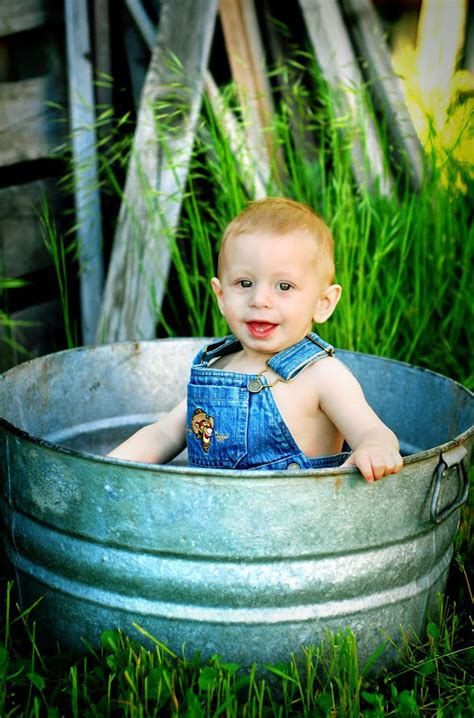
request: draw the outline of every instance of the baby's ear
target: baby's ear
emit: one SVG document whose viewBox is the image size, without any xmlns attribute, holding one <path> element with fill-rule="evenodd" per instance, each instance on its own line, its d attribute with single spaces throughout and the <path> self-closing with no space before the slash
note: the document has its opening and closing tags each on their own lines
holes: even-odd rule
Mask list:
<svg viewBox="0 0 474 718">
<path fill-rule="evenodd" d="M 314 322 L 319 323 L 323 323 L 331 316 L 335 309 L 340 298 L 342 290 L 341 286 L 336 284 L 332 284 L 321 294 L 318 300 L 313 318 Z"/>
<path fill-rule="evenodd" d="M 217 299 L 218 305 L 220 310 L 222 314 L 224 313 L 223 292 L 221 282 L 216 276 L 211 279 L 211 286 Z"/>
</svg>

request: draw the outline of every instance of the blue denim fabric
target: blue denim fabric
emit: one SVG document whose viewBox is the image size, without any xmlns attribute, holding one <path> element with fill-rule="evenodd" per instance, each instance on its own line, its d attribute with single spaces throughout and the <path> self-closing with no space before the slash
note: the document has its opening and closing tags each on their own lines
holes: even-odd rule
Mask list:
<svg viewBox="0 0 474 718">
<path fill-rule="evenodd" d="M 249 381 L 258 376 L 215 369 L 208 365 L 212 359 L 237 351 L 241 348 L 240 342 L 232 335 L 201 350 L 194 361 L 188 386 L 187 433 L 189 465 L 200 467 L 275 470 L 337 467 L 348 457 L 347 453 L 310 458 L 301 451 L 290 433 L 276 405 L 271 390 L 264 388 L 256 394 L 248 390 Z M 270 368 L 286 380 L 290 380 L 311 364 L 332 354 L 334 348 L 315 334 L 310 334 L 295 345 L 273 356 L 268 363 Z M 269 385 L 263 374 L 260 379 L 262 384 Z"/>
</svg>

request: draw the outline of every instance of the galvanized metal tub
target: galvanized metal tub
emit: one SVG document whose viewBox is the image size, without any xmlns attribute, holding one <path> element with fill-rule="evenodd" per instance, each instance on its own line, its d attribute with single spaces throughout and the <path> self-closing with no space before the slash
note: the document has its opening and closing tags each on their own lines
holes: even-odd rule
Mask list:
<svg viewBox="0 0 474 718">
<path fill-rule="evenodd" d="M 351 627 L 357 635 L 362 661 L 383 641 L 386 633 L 399 641 L 401 625 L 421 632 L 427 611 L 445 586 L 461 504 L 466 499 L 468 463 L 473 431 L 474 404 L 471 392 L 446 377 L 395 361 L 349 352 L 338 353 L 360 380 L 371 404 L 400 437 L 406 460 L 401 473 L 373 484 L 365 483 L 356 470 L 333 469 L 304 472 L 247 472 L 193 469 L 181 464 L 158 466 L 121 462 L 100 456 L 135 429 L 170 408 L 183 396 L 189 365 L 203 339 L 174 339 L 149 342 L 128 342 L 67 351 L 36 359 L 10 370 L 0 377 L 0 465 L 6 552 L 15 570 L 24 607 L 44 595 L 36 610 L 39 628 L 68 649 L 81 650 L 83 638 L 94 645 L 103 629 L 119 627 L 132 634 L 134 622 L 177 650 L 185 643 L 188 655 L 199 649 L 205 656 L 216 652 L 243 665 L 285 659 L 302 645 L 317 643 L 330 631 Z"/>
</svg>

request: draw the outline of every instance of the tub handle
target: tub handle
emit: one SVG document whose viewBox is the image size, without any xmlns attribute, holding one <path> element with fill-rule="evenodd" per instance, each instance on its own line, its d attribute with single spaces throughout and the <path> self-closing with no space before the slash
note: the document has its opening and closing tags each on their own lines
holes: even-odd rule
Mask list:
<svg viewBox="0 0 474 718">
<path fill-rule="evenodd" d="M 434 523 L 439 524 L 457 509 L 465 503 L 468 497 L 469 485 L 468 473 L 463 461 L 467 453 L 466 447 L 458 446 L 453 449 L 440 454 L 440 461 L 434 472 L 435 481 L 432 498 L 430 512 L 431 519 Z M 458 475 L 461 476 L 460 488 L 454 501 L 442 509 L 438 511 L 438 502 L 443 479 L 445 475 L 446 468 L 456 467 Z"/>
</svg>

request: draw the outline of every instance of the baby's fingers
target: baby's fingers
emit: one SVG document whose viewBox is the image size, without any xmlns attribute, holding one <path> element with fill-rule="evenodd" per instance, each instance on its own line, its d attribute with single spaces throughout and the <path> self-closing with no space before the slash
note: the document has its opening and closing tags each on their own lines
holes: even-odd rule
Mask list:
<svg viewBox="0 0 474 718">
<path fill-rule="evenodd" d="M 403 465 L 403 459 L 399 452 L 394 452 L 387 458 L 386 467 L 386 474 L 393 474 L 399 472 Z"/>
<path fill-rule="evenodd" d="M 398 452 L 384 452 L 374 451 L 366 452 L 365 450 L 360 452 L 355 451 L 346 461 L 342 466 L 356 466 L 366 481 L 371 482 L 378 480 L 389 474 L 393 474 L 399 471 L 402 466 L 403 462 L 402 458 Z"/>
<path fill-rule="evenodd" d="M 386 473 L 386 457 L 382 454 L 374 454 L 368 458 L 368 462 L 371 467 L 371 476 L 360 469 L 364 477 L 367 481 L 371 481 L 381 479 Z M 364 463 L 364 469 L 365 467 L 365 461 Z"/>
<path fill-rule="evenodd" d="M 385 476 L 397 473 L 400 469 L 403 462 L 401 456 L 396 452 L 391 452 L 389 453 L 372 453 L 362 462 L 357 462 L 359 469 L 367 481 L 379 480 Z M 366 468 L 368 463 L 371 468 L 371 472 Z"/>
<path fill-rule="evenodd" d="M 360 472 L 363 476 L 366 481 L 373 482 L 376 477 L 373 470 L 371 461 L 368 455 L 362 454 L 352 454 L 340 467 L 346 467 L 354 466 L 358 468 Z"/>
</svg>

